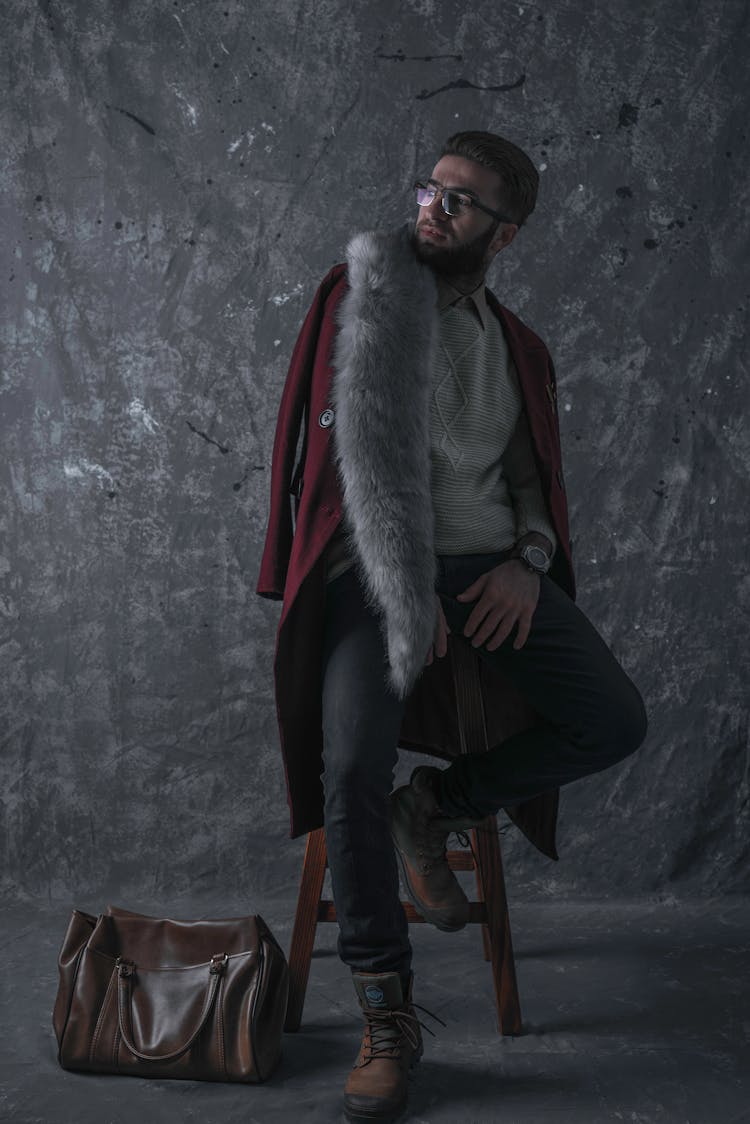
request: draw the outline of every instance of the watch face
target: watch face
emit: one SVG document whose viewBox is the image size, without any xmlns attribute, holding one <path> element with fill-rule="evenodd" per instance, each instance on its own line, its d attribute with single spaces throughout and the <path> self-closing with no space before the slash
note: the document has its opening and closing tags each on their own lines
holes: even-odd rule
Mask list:
<svg viewBox="0 0 750 1124">
<path fill-rule="evenodd" d="M 546 553 L 541 547 L 535 546 L 529 546 L 524 550 L 524 555 L 529 565 L 535 569 L 546 572 L 549 566 L 549 559 Z"/>
</svg>

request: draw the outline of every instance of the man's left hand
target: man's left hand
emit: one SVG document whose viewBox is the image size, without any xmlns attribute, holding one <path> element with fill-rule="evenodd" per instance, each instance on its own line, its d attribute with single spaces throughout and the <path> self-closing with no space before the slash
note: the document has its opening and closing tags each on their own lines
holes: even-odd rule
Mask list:
<svg viewBox="0 0 750 1124">
<path fill-rule="evenodd" d="M 517 650 L 523 647 L 528 637 L 532 619 L 539 598 L 540 576 L 528 569 L 524 563 L 515 558 L 501 564 L 481 576 L 457 597 L 457 601 L 476 601 L 464 629 L 464 635 L 470 639 L 474 647 L 485 646 L 488 651 L 494 651 L 503 643 L 516 624 L 519 628 L 512 647 Z"/>
</svg>

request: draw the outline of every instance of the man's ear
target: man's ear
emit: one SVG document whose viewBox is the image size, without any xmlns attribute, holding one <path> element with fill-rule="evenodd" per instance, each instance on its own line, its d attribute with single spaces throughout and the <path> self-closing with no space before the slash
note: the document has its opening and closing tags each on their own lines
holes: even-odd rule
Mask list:
<svg viewBox="0 0 750 1124">
<path fill-rule="evenodd" d="M 512 242 L 519 229 L 517 225 L 513 223 L 500 223 L 489 247 L 493 254 L 497 254 Z"/>
</svg>

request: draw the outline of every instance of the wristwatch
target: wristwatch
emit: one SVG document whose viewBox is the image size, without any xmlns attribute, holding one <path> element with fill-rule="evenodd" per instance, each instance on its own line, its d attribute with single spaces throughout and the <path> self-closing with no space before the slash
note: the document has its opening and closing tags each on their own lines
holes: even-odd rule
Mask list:
<svg viewBox="0 0 750 1124">
<path fill-rule="evenodd" d="M 525 545 L 520 551 L 518 555 L 519 559 L 532 571 L 540 575 L 547 573 L 551 565 L 551 559 L 541 547 L 533 545 Z"/>
</svg>

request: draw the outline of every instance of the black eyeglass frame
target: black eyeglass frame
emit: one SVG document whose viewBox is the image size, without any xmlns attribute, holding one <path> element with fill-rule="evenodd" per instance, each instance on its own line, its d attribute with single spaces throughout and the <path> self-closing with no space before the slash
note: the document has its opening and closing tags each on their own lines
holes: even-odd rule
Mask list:
<svg viewBox="0 0 750 1124">
<path fill-rule="evenodd" d="M 449 217 L 457 217 L 462 212 L 462 205 L 456 212 L 452 212 L 446 204 L 448 195 L 462 196 L 469 200 L 469 205 L 477 208 L 500 222 L 518 225 L 516 221 L 488 207 L 482 203 L 467 189 L 445 187 L 430 180 L 426 182 L 416 181 L 413 186 L 413 190 L 430 190 L 434 191 L 433 199 L 426 203 L 420 203 L 417 199 L 417 204 L 422 207 L 431 205 L 435 198 L 440 197 L 443 210 Z"/>
</svg>

